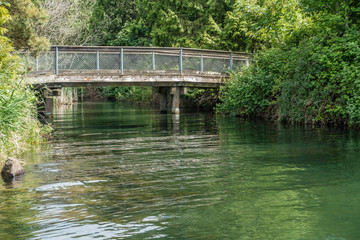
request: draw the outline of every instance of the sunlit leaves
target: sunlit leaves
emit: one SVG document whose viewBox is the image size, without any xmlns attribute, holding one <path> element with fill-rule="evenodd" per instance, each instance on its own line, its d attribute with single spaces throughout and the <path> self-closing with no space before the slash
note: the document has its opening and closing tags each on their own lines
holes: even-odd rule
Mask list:
<svg viewBox="0 0 360 240">
<path fill-rule="evenodd" d="M 109 0 L 98 0 L 94 10 L 93 19 L 93 25 L 99 25 L 103 31 L 97 31 L 99 41 L 95 44 L 125 45 L 146 46 L 150 45 L 157 46 L 176 46 L 244 51 L 251 48 L 250 41 L 246 40 L 242 22 L 243 20 L 233 14 L 234 4 L 234 0 L 196 0 L 192 1 L 182 0 L 173 0 L 151 1 L 142 0 L 132 1 L 125 0 L 117 1 L 118 5 L 129 2 L 126 8 L 106 8 L 105 3 L 112 2 Z M 118 24 L 118 20 L 122 20 L 122 24 Z M 105 23 L 102 19 L 106 19 Z"/>
<path fill-rule="evenodd" d="M 36 32 L 40 35 L 48 38 L 52 45 L 81 45 L 88 44 L 92 39 L 96 39 L 97 35 L 93 33 L 89 33 L 90 20 L 94 9 L 95 0 L 37 0 L 37 1 L 42 9 L 47 12 L 48 16 L 46 23 L 40 25 L 36 24 Z M 98 23 L 104 30 L 108 26 L 99 21 Z"/>
<path fill-rule="evenodd" d="M 8 30 L 5 35 L 13 42 L 13 46 L 18 50 L 23 49 L 32 51 L 35 55 L 42 51 L 46 50 L 49 46 L 49 43 L 47 39 L 38 35 L 35 30 L 36 26 L 45 22 L 47 18 L 47 16 L 45 12 L 34 5 L 31 0 L 12 0 L 8 7 L 9 14 L 11 15 L 11 20 L 6 23 L 6 27 Z"/>
<path fill-rule="evenodd" d="M 22 148 L 28 143 L 41 139 L 40 134 L 40 128 L 35 113 L 35 98 L 34 93 L 29 90 L 22 82 L 22 69 L 17 56 L 12 54 L 14 50 L 10 43 L 9 39 L 3 36 L 4 32 L 2 25 L 11 20 L 10 19 L 9 12 L 4 7 L 1 1 L 0 4 L 0 29 L 2 29 L 0 36 L 0 160 L 9 153 L 14 154 Z M 8 8 L 11 5 L 6 4 Z"/>
<path fill-rule="evenodd" d="M 311 23 L 311 19 L 302 9 L 299 0 L 266 0 L 262 1 L 258 0 L 237 0 L 235 12 L 243 17 L 243 18 L 247 23 L 247 36 L 255 38 L 267 42 L 272 45 L 282 45 L 293 36 L 293 34 L 307 27 Z"/>
</svg>

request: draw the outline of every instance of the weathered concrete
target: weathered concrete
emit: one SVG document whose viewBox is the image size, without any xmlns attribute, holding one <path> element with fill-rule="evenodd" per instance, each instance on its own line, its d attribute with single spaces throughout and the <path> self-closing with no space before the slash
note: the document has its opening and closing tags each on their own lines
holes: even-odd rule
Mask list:
<svg viewBox="0 0 360 240">
<path fill-rule="evenodd" d="M 221 86 L 229 75 L 214 72 L 184 71 L 182 75 L 177 71 L 162 71 L 158 70 L 148 71 L 140 71 L 128 70 L 123 74 L 117 70 L 63 70 L 56 74 L 42 72 L 30 73 L 26 76 L 27 83 L 32 85 L 36 89 L 40 89 L 47 88 L 44 93 L 45 107 L 45 114 L 51 114 L 53 110 L 53 97 L 58 95 L 57 89 L 64 87 L 85 87 L 128 86 L 152 86 L 157 88 L 160 95 L 160 112 L 167 112 L 167 103 L 168 93 L 170 88 L 174 89 L 172 95 L 173 95 L 172 104 L 172 113 L 180 113 L 180 95 L 186 93 L 186 87 L 217 88 Z"/>
<path fill-rule="evenodd" d="M 173 95 L 172 98 L 172 109 L 171 109 L 173 114 L 179 114 L 180 112 L 180 100 L 181 88 L 183 87 L 175 87 L 173 88 L 172 89 L 171 94 Z"/>
<path fill-rule="evenodd" d="M 45 104 L 45 112 L 47 115 L 51 115 L 53 113 L 54 101 L 53 97 L 46 97 L 44 98 Z"/>
<path fill-rule="evenodd" d="M 162 113 L 166 113 L 167 111 L 167 100 L 169 89 L 168 87 L 159 87 L 158 94 L 159 92 L 160 98 L 160 112 Z"/>
<path fill-rule="evenodd" d="M 166 87 L 184 86 L 189 87 L 216 88 L 220 87 L 228 76 L 225 74 L 191 71 L 180 74 L 175 71 L 128 71 L 122 75 L 121 72 L 115 70 L 83 71 L 78 70 L 76 71 L 62 71 L 57 75 L 49 73 L 43 73 L 39 72 L 27 74 L 26 78 L 27 82 L 37 88 L 46 85 L 51 88 L 54 87 L 85 87 L 122 86 L 143 86 Z"/>
<path fill-rule="evenodd" d="M 26 172 L 22 166 L 23 164 L 24 166 L 24 162 L 18 160 L 14 158 L 9 157 L 5 162 L 5 163 L 2 170 L 1 171 L 1 175 L 4 181 L 11 181 L 19 177 L 23 176 Z"/>
</svg>

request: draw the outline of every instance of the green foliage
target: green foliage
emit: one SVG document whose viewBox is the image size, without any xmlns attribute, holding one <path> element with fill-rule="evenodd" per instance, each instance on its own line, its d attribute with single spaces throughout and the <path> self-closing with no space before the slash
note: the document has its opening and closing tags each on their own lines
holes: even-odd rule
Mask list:
<svg viewBox="0 0 360 240">
<path fill-rule="evenodd" d="M 122 31 L 124 27 L 128 26 L 128 22 L 135 19 L 137 12 L 134 0 L 97 0 L 94 7 L 92 15 L 90 21 L 90 34 L 93 35 L 93 40 L 92 44 L 106 45 L 110 45 L 110 42 L 117 38 L 117 34 Z"/>
<path fill-rule="evenodd" d="M 94 0 L 90 24 L 89 34 L 93 40 L 91 44 L 100 45 L 161 46 L 177 46 L 253 52 L 257 52 L 250 67 L 244 67 L 241 72 L 233 72 L 228 82 L 221 90 L 221 103 L 218 107 L 219 111 L 232 114 L 257 117 L 268 115 L 283 121 L 311 123 L 345 123 L 351 125 L 360 124 L 359 75 L 359 42 L 360 2 L 356 0 L 339 1 L 289 0 L 198 0 L 191 1 L 175 0 L 148 1 L 144 0 Z M 151 101 L 151 88 L 105 88 L 101 90 L 105 96 L 122 101 L 126 99 L 132 101 Z M 185 99 L 200 103 L 210 102 L 217 98 L 217 93 L 203 90 L 191 90 Z M 21 0 L 14 0 L 18 5 Z"/>
<path fill-rule="evenodd" d="M 13 45 L 16 50 L 29 50 L 35 55 L 42 51 L 49 49 L 49 41 L 45 38 L 38 35 L 35 30 L 35 27 L 42 24 L 46 21 L 47 17 L 46 13 L 41 9 L 40 9 L 30 0 L 12 0 L 7 6 L 11 19 L 7 22 L 5 27 L 9 30 L 6 32 L 6 36 L 12 41 Z"/>
<path fill-rule="evenodd" d="M 3 6 L 9 6 L 9 4 L 4 2 L 0 2 L 0 35 L 2 35 L 6 33 L 7 29 L 3 27 L 2 27 L 5 23 L 11 19 L 11 17 L 8 13 L 8 10 Z"/>
<path fill-rule="evenodd" d="M 113 99 L 117 101 L 123 101 L 137 103 L 141 103 L 148 104 L 152 103 L 154 99 L 154 95 L 152 93 L 152 88 L 150 87 L 103 87 L 101 90 L 103 96 L 109 99 Z"/>
<path fill-rule="evenodd" d="M 229 81 L 222 90 L 221 103 L 218 107 L 219 111 L 236 115 L 253 116 L 265 116 L 270 113 L 276 119 L 285 121 L 317 124 L 344 124 L 357 127 L 360 123 L 360 40 L 360 33 L 358 25 L 360 18 L 360 3 L 356 1 L 348 1 L 340 3 L 336 1 L 314 1 L 310 0 L 298 1 L 293 0 L 279 1 L 274 0 L 258 1 L 239 1 L 237 11 L 241 18 L 246 19 L 248 30 L 247 34 L 264 41 L 268 48 L 258 53 L 251 66 L 240 73 L 234 73 Z"/>
<path fill-rule="evenodd" d="M 83 45 L 88 44 L 95 36 L 93 34 L 89 34 L 90 21 L 96 0 L 36 0 L 39 8 L 46 12 L 48 16 L 46 22 L 41 24 L 36 24 L 35 29 L 37 34 L 47 38 L 52 45 Z"/>
<path fill-rule="evenodd" d="M 36 118 L 35 99 L 34 93 L 29 90 L 22 82 L 22 72 L 18 57 L 12 54 L 13 50 L 8 39 L 0 35 L 0 157 L 3 157 L 9 154 L 14 154 L 29 144 L 42 140 L 42 131 Z M 7 11 L 0 5 L 0 23 L 4 24 L 9 18 Z"/>
<path fill-rule="evenodd" d="M 125 24 L 123 29 L 116 35 L 115 39 L 109 41 L 110 46 L 111 45 L 128 46 L 148 46 L 151 44 L 151 40 L 148 36 L 148 30 L 146 25 L 142 18 L 140 19 L 135 22 L 128 22 Z"/>
<path fill-rule="evenodd" d="M 273 99 L 272 95 L 274 83 L 274 80 L 272 76 L 268 75 L 266 70 L 261 68 L 263 67 L 276 68 L 276 66 L 270 66 L 266 65 L 271 59 L 266 58 L 271 54 L 266 54 L 263 59 L 262 57 L 256 58 L 254 63 L 249 67 L 243 67 L 242 72 L 233 72 L 230 76 L 229 80 L 224 87 L 221 88 L 221 95 L 220 100 L 223 102 L 216 108 L 221 112 L 239 116 L 244 116 L 257 117 L 265 115 L 272 103 Z"/>
<path fill-rule="evenodd" d="M 213 111 L 218 101 L 219 94 L 219 90 L 217 89 L 211 89 L 191 88 L 187 88 L 187 93 L 183 99 L 183 105 L 187 107 L 188 108 L 210 110 L 208 111 Z"/>
<path fill-rule="evenodd" d="M 262 41 L 272 46 L 277 45 L 282 45 L 291 38 L 292 38 L 294 33 L 298 33 L 305 28 L 309 28 L 312 22 L 311 17 L 302 10 L 300 0 L 238 0 L 236 3 L 236 8 L 235 12 L 239 15 L 246 21 L 246 29 L 247 27 L 246 35 Z"/>
<path fill-rule="evenodd" d="M 127 0 L 116 1 L 110 0 L 97 0 L 92 17 L 92 34 L 97 36 L 93 44 L 107 45 L 156 46 L 176 46 L 215 49 L 240 50 L 252 50 L 254 39 L 246 37 L 243 19 L 239 19 L 233 12 L 234 8 L 234 0 L 213 0 L 207 1 L 203 0 L 185 1 L 161 0 L 163 1 Z"/>
<path fill-rule="evenodd" d="M 310 39 L 305 39 L 299 44 L 295 46 L 289 45 L 285 47 L 269 49 L 257 55 L 251 67 L 240 73 L 233 74 L 230 80 L 222 90 L 222 104 L 218 106 L 219 111 L 238 115 L 253 116 L 264 116 L 272 110 L 272 116 L 276 116 L 280 120 L 295 122 L 329 124 L 327 123 L 338 124 L 358 125 L 360 121 L 360 41 L 360 35 L 358 27 L 354 26 L 341 36 L 330 32 L 324 32 Z"/>
</svg>

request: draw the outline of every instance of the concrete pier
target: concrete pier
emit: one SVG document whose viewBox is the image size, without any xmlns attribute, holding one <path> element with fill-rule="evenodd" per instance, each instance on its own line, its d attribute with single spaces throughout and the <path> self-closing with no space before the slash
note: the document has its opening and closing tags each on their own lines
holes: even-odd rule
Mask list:
<svg viewBox="0 0 360 240">
<path fill-rule="evenodd" d="M 167 100 L 169 89 L 168 87 L 159 87 L 158 94 L 159 92 L 160 98 L 160 112 L 163 113 L 167 113 L 167 102 L 168 102 Z"/>
<path fill-rule="evenodd" d="M 173 87 L 171 91 L 172 97 L 172 105 L 171 112 L 174 114 L 179 114 L 180 112 L 180 100 L 181 88 L 183 87 Z"/>
<path fill-rule="evenodd" d="M 45 104 L 45 114 L 47 115 L 51 115 L 53 113 L 54 101 L 53 97 L 46 97 L 44 98 Z"/>
<path fill-rule="evenodd" d="M 54 103 L 54 98 L 61 95 L 61 89 L 46 89 L 44 90 L 43 90 L 44 108 L 44 114 L 46 115 L 50 115 L 53 113 Z"/>
<path fill-rule="evenodd" d="M 177 86 L 179 87 L 172 87 L 170 92 L 172 96 L 172 113 L 175 114 L 179 114 L 180 112 L 180 103 L 181 101 L 180 96 L 186 94 L 187 92 L 187 88 L 182 86 Z"/>
</svg>

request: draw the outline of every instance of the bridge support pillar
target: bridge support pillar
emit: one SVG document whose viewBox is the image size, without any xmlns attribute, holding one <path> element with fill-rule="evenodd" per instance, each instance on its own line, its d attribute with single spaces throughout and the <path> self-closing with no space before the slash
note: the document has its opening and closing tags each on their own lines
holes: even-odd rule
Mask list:
<svg viewBox="0 0 360 240">
<path fill-rule="evenodd" d="M 53 113 L 54 101 L 54 97 L 56 97 L 60 95 L 61 93 L 60 89 L 54 89 L 50 90 L 46 89 L 48 90 L 44 90 L 43 96 L 44 100 L 45 110 L 44 108 L 45 114 L 46 115 L 51 115 Z"/>
<path fill-rule="evenodd" d="M 160 98 L 160 113 L 167 113 L 167 97 L 169 89 L 168 87 L 159 87 L 158 94 L 159 92 Z"/>
<path fill-rule="evenodd" d="M 180 95 L 185 94 L 186 92 L 186 88 L 184 87 L 172 87 L 171 92 L 172 96 L 173 94 L 172 101 L 172 113 L 175 114 L 179 114 L 180 112 Z"/>
<path fill-rule="evenodd" d="M 47 115 L 51 115 L 53 112 L 54 101 L 53 97 L 46 97 L 44 98 L 45 104 L 45 114 Z"/>
</svg>

